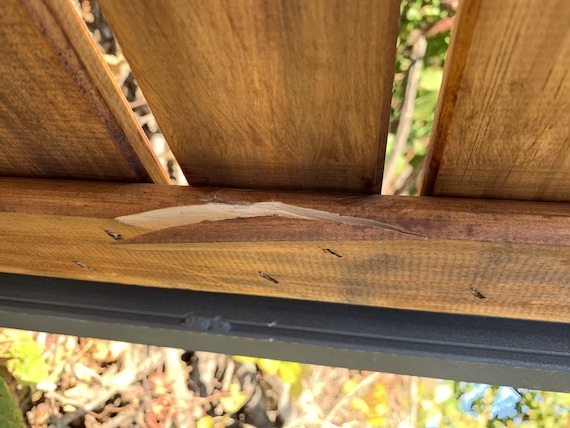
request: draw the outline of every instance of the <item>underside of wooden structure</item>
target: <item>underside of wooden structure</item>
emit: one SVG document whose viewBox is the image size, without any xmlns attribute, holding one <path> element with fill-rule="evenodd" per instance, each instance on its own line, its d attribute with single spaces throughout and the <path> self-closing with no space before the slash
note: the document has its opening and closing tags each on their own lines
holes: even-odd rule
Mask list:
<svg viewBox="0 0 570 428">
<path fill-rule="evenodd" d="M 570 56 L 569 3 L 564 0 L 533 0 L 523 1 L 463 0 L 453 33 L 420 197 L 380 196 L 399 15 L 399 1 L 337 0 L 148 1 L 134 10 L 127 0 L 100 0 L 102 8 L 191 187 L 172 186 L 70 1 L 6 0 L 0 7 L 0 79 L 0 114 L 0 273 L 218 293 L 473 316 L 570 323 Z M 570 340 L 564 333 L 559 338 L 562 349 Z M 570 364 L 557 370 L 570 372 Z"/>
<path fill-rule="evenodd" d="M 369 195 L 316 194 L 192 188 L 138 184 L 120 184 L 18 179 L 0 179 L 0 191 L 3 196 L 0 217 L 0 232 L 3 237 L 0 253 L 4 272 L 197 290 L 292 298 L 374 306 L 567 322 L 570 318 L 570 289 L 568 285 L 570 222 L 567 204 Z M 473 294 L 476 288 L 485 298 Z"/>
</svg>

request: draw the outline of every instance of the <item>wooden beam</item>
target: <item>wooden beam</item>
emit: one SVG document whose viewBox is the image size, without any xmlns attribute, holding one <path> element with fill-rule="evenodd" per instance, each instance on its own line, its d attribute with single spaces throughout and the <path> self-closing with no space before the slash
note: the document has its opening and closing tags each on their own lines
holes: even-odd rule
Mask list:
<svg viewBox="0 0 570 428">
<path fill-rule="evenodd" d="M 3 59 L 0 63 L 0 145 L 0 175 L 10 176 L 168 183 L 168 178 L 152 151 L 149 144 L 87 30 L 70 1 L 50 0 L 43 1 L 23 0 L 7 0 L 0 3 L 0 55 Z"/>
<path fill-rule="evenodd" d="M 444 81 L 429 151 L 423 193 L 427 195 L 556 201 L 570 201 L 570 72 L 570 32 L 569 28 L 570 4 L 567 0 L 508 0 L 499 2 L 492 0 L 462 0 L 446 67 Z"/>
<path fill-rule="evenodd" d="M 304 194 L 192 188 L 138 184 L 88 183 L 0 178 L 0 268 L 2 272 L 231 293 L 280 297 L 465 314 L 570 322 L 570 211 L 567 204 L 369 195 Z M 200 213 L 213 220 L 221 209 L 231 218 L 201 222 Z M 276 206 L 280 208 L 268 217 L 266 210 Z M 247 217 L 256 211 L 262 217 Z"/>
<path fill-rule="evenodd" d="M 138 81 L 185 175 L 193 185 L 220 185 L 230 187 L 292 189 L 362 192 L 379 192 L 382 174 L 387 136 L 400 1 L 288 0 L 274 1 L 250 0 L 243 1 L 157 0 L 143 2 L 135 8 L 126 0 L 100 0 L 106 19 L 110 22 Z"/>
</svg>

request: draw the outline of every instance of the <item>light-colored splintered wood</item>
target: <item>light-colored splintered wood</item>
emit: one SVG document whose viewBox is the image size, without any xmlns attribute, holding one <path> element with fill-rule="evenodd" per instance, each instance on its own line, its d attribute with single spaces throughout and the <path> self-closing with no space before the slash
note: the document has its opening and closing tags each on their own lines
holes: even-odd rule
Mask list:
<svg viewBox="0 0 570 428">
<path fill-rule="evenodd" d="M 8 0 L 0 2 L 0 82 L 0 175 L 9 176 L 167 183 L 168 177 L 161 167 L 87 31 L 70 1 L 52 0 L 41 1 L 23 0 Z"/>
<path fill-rule="evenodd" d="M 312 0 L 246 1 L 156 0 L 142 2 L 135 7 L 127 0 L 107 0 L 100 2 L 106 17 L 111 25 L 162 129 L 187 178 L 192 185 L 220 185 L 232 187 L 302 189 L 360 192 L 379 192 L 385 154 L 400 2 L 396 0 Z"/>
<path fill-rule="evenodd" d="M 274 192 L 184 188 L 146 184 L 115 184 L 16 179 L 0 179 L 0 272 L 6 272 L 152 286 L 281 297 L 453 313 L 570 322 L 570 212 L 567 204 L 439 198 L 425 198 Z M 211 215 L 213 203 L 217 212 L 227 207 L 226 219 L 207 221 L 195 216 L 201 212 Z M 277 206 L 282 212 L 268 216 L 263 210 Z M 183 212 L 179 219 L 170 214 L 177 209 Z M 286 217 L 292 213 L 303 213 L 300 218 Z M 240 218 L 245 211 L 253 217 Z"/>
<path fill-rule="evenodd" d="M 570 30 L 570 3 L 566 0 L 508 0 L 499 2 L 492 0 L 463 0 L 453 36 L 429 154 L 423 192 L 430 195 L 554 201 L 570 201 Z"/>
</svg>

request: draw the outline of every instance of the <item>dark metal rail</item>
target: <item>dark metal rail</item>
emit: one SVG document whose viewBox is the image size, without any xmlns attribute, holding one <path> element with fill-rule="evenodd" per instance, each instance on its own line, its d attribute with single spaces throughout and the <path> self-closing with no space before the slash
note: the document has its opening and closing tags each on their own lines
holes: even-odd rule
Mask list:
<svg viewBox="0 0 570 428">
<path fill-rule="evenodd" d="M 465 316 L 283 299 L 143 287 L 19 275 L 0 274 L 0 326 L 101 338 L 196 350 L 254 356 L 413 375 L 471 381 L 557 391 L 570 391 L 570 324 Z"/>
</svg>

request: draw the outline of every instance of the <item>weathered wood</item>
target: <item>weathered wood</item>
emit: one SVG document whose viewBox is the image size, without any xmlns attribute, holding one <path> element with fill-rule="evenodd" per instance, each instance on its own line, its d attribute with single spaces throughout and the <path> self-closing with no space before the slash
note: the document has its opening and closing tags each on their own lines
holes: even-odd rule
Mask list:
<svg viewBox="0 0 570 428">
<path fill-rule="evenodd" d="M 570 322 L 570 210 L 567 204 L 457 199 L 287 193 L 185 188 L 142 184 L 113 184 L 15 179 L 0 179 L 0 271 L 131 284 L 294 298 L 444 312 Z M 152 210 L 188 205 L 208 210 L 208 204 L 215 203 L 252 208 L 260 202 L 276 202 L 341 215 L 339 222 L 297 219 L 276 216 L 206 222 L 156 230 L 128 225 L 125 217 Z M 387 224 L 403 230 L 397 231 L 378 226 L 362 226 L 341 223 L 344 215 Z M 486 298 L 477 298 L 472 288 Z"/>
<path fill-rule="evenodd" d="M 247 188 L 269 188 L 365 192 L 379 192 L 385 152 L 399 13 L 397 0 L 347 0 L 216 1 L 158 0 L 144 2 L 133 8 L 131 2 L 123 0 L 99 1 L 110 23 L 157 119 L 189 182 L 194 185 L 216 185 Z"/>
<path fill-rule="evenodd" d="M 92 40 L 70 1 L 50 0 L 43 1 L 7 0 L 0 3 L 0 68 L 0 175 L 10 176 L 168 183 L 168 177 L 161 167 Z"/>
<path fill-rule="evenodd" d="M 109 219 L 177 206 L 201 206 L 209 202 L 231 204 L 254 204 L 260 202 L 275 201 L 343 215 L 371 219 L 393 225 L 417 234 L 440 239 L 454 239 L 521 244 L 552 245 L 567 246 L 570 241 L 570 231 L 568 227 L 570 208 L 566 203 L 550 203 L 422 197 L 396 197 L 390 196 L 254 191 L 218 188 L 191 188 L 175 186 L 169 187 L 140 184 L 96 183 L 5 178 L 0 178 L 0 211 L 5 212 L 81 217 L 105 218 Z"/>
<path fill-rule="evenodd" d="M 570 136 L 569 132 L 570 112 L 570 3 L 566 0 L 528 0 L 524 1 L 464 0 L 461 5 L 446 67 L 442 92 L 429 152 L 423 193 L 438 196 L 452 196 L 554 201 L 570 201 Z"/>
</svg>

